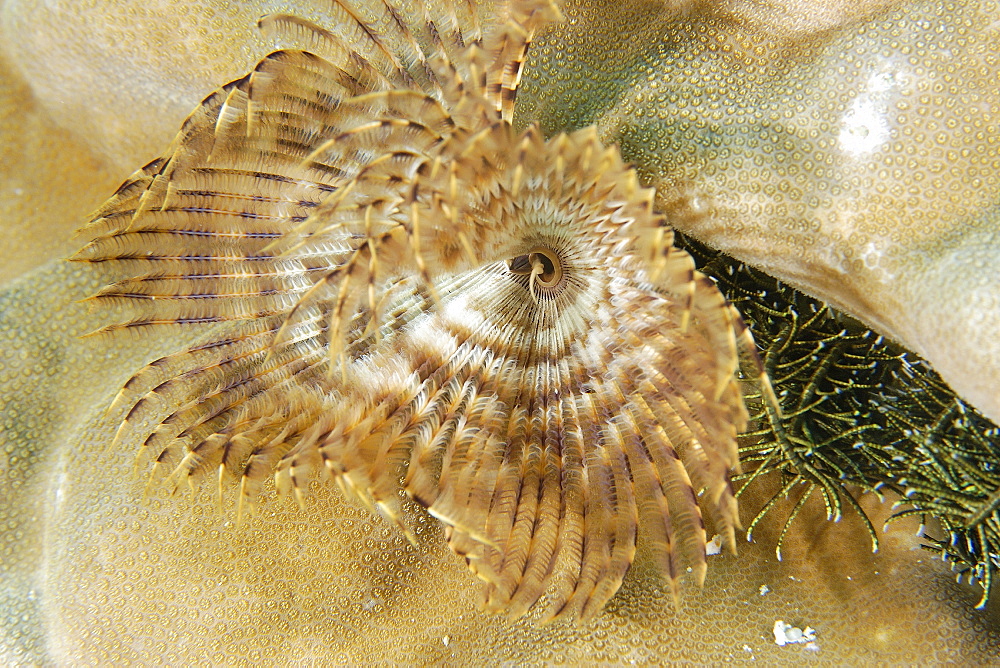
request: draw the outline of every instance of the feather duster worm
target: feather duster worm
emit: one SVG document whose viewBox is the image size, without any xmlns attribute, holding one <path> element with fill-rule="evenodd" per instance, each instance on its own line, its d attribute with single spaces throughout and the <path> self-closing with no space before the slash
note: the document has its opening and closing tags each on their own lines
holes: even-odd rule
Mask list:
<svg viewBox="0 0 1000 668">
<path fill-rule="evenodd" d="M 155 472 L 178 484 L 217 469 L 221 493 L 230 476 L 240 479 L 240 502 L 254 501 L 264 480 L 274 473 L 278 490 L 301 494 L 313 471 L 327 471 L 346 489 L 404 528 L 401 489 L 446 525 L 450 545 L 485 582 L 488 606 L 517 618 L 543 599 L 547 617 L 590 618 L 616 593 L 642 539 L 673 587 L 685 565 L 704 579 L 706 532 L 703 510 L 731 547 L 739 517 L 729 475 L 738 469 L 736 437 L 748 420 L 736 375 L 741 347 L 755 361 L 752 342 L 736 311 L 674 241 L 664 219 L 652 211 L 653 194 L 591 128 L 546 140 L 534 126 L 519 134 L 509 124 L 522 65 L 533 32 L 559 15 L 550 3 L 516 3 L 506 24 L 485 39 L 467 6 L 382 7 L 365 14 L 338 2 L 344 23 L 332 31 L 286 14 L 262 18 L 264 30 L 295 30 L 314 42 L 313 51 L 276 51 L 250 74 L 209 96 L 185 124 L 167 155 L 140 170 L 100 209 L 89 228 L 94 238 L 74 259 L 115 264 L 125 277 L 102 290 L 93 300 L 135 309 L 134 319 L 105 327 L 106 333 L 164 325 L 210 327 L 202 344 L 152 362 L 126 383 L 115 403 L 130 406 L 115 440 L 141 440 Z"/>
</svg>

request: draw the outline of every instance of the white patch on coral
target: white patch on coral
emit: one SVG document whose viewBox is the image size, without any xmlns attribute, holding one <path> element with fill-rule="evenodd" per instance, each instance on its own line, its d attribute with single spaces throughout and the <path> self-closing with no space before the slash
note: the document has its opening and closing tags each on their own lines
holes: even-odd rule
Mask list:
<svg viewBox="0 0 1000 668">
<path fill-rule="evenodd" d="M 893 93 L 900 85 L 901 77 L 887 72 L 882 72 L 871 76 L 859 95 L 854 99 L 850 107 L 841 118 L 841 130 L 838 137 L 839 146 L 846 154 L 854 156 L 866 156 L 878 151 L 891 138 L 890 127 L 890 103 L 893 98 Z"/>
<path fill-rule="evenodd" d="M 808 649 L 814 650 L 818 650 L 818 646 L 814 643 L 816 636 L 815 630 L 807 625 L 804 630 L 786 623 L 782 620 L 776 620 L 773 629 L 775 644 L 779 646 L 784 646 L 790 644 L 805 644 Z"/>
</svg>

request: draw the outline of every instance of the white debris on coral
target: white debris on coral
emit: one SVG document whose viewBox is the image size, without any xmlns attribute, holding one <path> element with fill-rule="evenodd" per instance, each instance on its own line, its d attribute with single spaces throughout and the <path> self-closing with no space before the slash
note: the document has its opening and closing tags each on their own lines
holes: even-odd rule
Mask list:
<svg viewBox="0 0 1000 668">
<path fill-rule="evenodd" d="M 720 554 L 722 551 L 722 539 L 721 535 L 717 534 L 712 537 L 712 539 L 706 543 L 706 555 L 709 556 Z"/>
<path fill-rule="evenodd" d="M 786 623 L 782 620 L 776 620 L 773 629 L 775 643 L 779 646 L 784 646 L 788 644 L 806 644 L 807 649 L 818 650 L 818 646 L 815 644 L 816 634 L 815 630 L 808 626 L 803 629 L 798 628 Z"/>
<path fill-rule="evenodd" d="M 759 587 L 759 596 L 763 596 L 770 592 L 770 587 L 766 584 L 764 584 Z"/>
</svg>

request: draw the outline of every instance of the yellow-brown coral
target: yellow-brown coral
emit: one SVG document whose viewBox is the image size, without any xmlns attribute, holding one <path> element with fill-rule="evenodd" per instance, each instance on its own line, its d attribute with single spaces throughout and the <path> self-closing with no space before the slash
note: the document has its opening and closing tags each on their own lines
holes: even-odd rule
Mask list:
<svg viewBox="0 0 1000 668">
<path fill-rule="evenodd" d="M 960 2 L 712 2 L 679 16 L 649 2 L 619 3 L 597 7 L 574 0 L 565 7 L 570 18 L 540 38 L 522 96 L 527 118 L 538 119 L 547 131 L 595 123 L 604 141 L 618 143 L 624 157 L 637 165 L 644 183 L 657 187 L 657 207 L 666 212 L 675 228 L 758 268 L 851 315 L 928 360 L 956 392 L 992 421 L 1000 423 L 1000 299 L 1000 210 L 996 207 L 1000 173 L 996 34 L 996 0 Z M 640 35 L 621 44 L 620 32 L 633 24 Z"/>
<path fill-rule="evenodd" d="M 652 212 L 653 195 L 591 129 L 545 140 L 535 127 L 518 134 L 509 123 L 525 52 L 535 29 L 558 13 L 545 2 L 516 5 L 508 22 L 488 39 L 454 8 L 384 7 L 363 19 L 344 2 L 342 34 L 284 14 L 263 18 L 262 28 L 298 30 L 315 41 L 315 51 L 279 51 L 264 59 L 251 74 L 210 95 L 187 122 L 166 157 L 153 161 L 122 186 L 89 226 L 96 237 L 75 259 L 116 265 L 125 276 L 102 290 L 95 299 L 135 308 L 135 317 L 106 331 L 162 325 L 217 325 L 196 347 L 157 360 L 129 380 L 119 398 L 132 401 L 118 438 L 141 437 L 157 468 L 176 482 L 217 468 L 221 487 L 228 473 L 241 478 L 241 501 L 255 498 L 265 477 L 276 470 L 279 489 L 303 490 L 310 471 L 322 468 L 384 515 L 401 523 L 400 487 L 448 526 L 450 544 L 488 584 L 488 606 L 520 617 L 544 595 L 550 617 L 590 618 L 616 593 L 642 538 L 673 587 L 685 563 L 704 579 L 706 532 L 702 508 L 731 547 L 738 518 L 729 473 L 738 467 L 735 436 L 748 420 L 736 376 L 738 345 L 753 348 L 736 312 L 673 242 L 664 220 Z"/>
<path fill-rule="evenodd" d="M 212 509 L 212 485 L 203 485 L 195 497 L 142 499 L 142 477 L 131 470 L 132 448 L 107 448 L 119 420 L 100 418 L 131 370 L 186 343 L 177 328 L 161 327 L 141 337 L 77 338 L 103 324 L 108 312 L 75 304 L 114 277 L 98 267 L 62 262 L 69 249 L 51 245 L 80 223 L 134 167 L 161 153 L 187 113 L 215 86 L 244 74 L 274 46 L 261 50 L 252 23 L 271 6 L 319 17 L 327 2 L 168 2 L 120 0 L 89 2 L 10 0 L 4 4 L 6 52 L 36 66 L 23 81 L 72 134 L 26 131 L 24 98 L 5 119 L 7 195 L 0 254 L 7 259 L 30 257 L 44 269 L 17 277 L 0 296 L 0 443 L 0 524 L 0 594 L 0 664 L 283 663 L 308 659 L 318 663 L 727 663 L 800 664 L 806 656 L 839 664 L 997 661 L 996 615 L 971 610 L 981 592 L 957 583 L 944 565 L 916 549 L 915 527 L 892 524 L 874 556 L 863 526 L 850 513 L 838 524 L 826 523 L 822 504 L 808 504 L 786 537 L 783 562 L 773 560 L 779 526 L 765 520 L 739 554 L 709 557 L 710 574 L 703 589 L 683 591 L 681 608 L 673 611 L 660 579 L 642 552 L 606 612 L 584 628 L 540 627 L 478 612 L 467 571 L 438 539 L 440 531 L 425 514 L 417 515 L 419 546 L 407 545 L 399 532 L 351 505 L 330 485 L 313 483 L 307 510 L 270 502 L 239 530 Z M 638 73 L 640 65 L 624 59 L 628 46 L 640 51 L 661 38 L 642 29 L 654 22 L 658 3 L 630 3 L 650 9 L 639 21 L 583 23 L 597 12 L 616 13 L 626 3 L 563 9 L 583 40 L 536 39 L 531 53 L 576 53 L 589 43 L 605 62 L 624 60 L 622 74 Z M 773 645 L 774 619 L 817 628 L 819 650 Z M 108 183 L 81 181 L 100 165 L 79 147 L 82 140 L 122 156 Z M 550 75 L 597 98 L 601 82 L 589 67 L 570 72 L 557 66 Z M 954 27 L 968 15 L 945 3 L 924 6 L 928 29 Z M 817 76 L 801 81 L 804 94 L 834 79 L 839 62 L 817 63 Z M 755 103 L 739 82 L 755 82 L 754 71 L 736 65 L 729 96 Z M 832 1 L 786 3 L 797 14 L 823 18 Z M 23 224 L 47 243 L 37 255 L 12 235 Z M 684 61 L 678 69 L 710 80 L 720 64 Z M 744 523 L 752 519 L 756 501 L 751 489 L 740 500 Z M 857 19 L 831 32 L 867 30 L 871 18 Z M 888 510 L 862 500 L 878 527 Z M 691 3 L 693 16 L 706 18 L 715 3 Z M 943 53 L 932 46 L 912 54 L 922 63 Z M 521 89 L 517 112 L 524 118 L 531 91 Z M 811 56 L 793 47 L 783 57 L 793 63 Z M 971 275 L 968 263 L 955 263 L 955 279 Z M 68 188 L 91 204 L 74 204 L 62 194 Z M 905 49 L 918 37 L 909 33 L 893 45 Z M 973 35 L 989 31 L 989 20 L 969 27 Z M 544 99 L 570 105 L 550 88 Z M 702 95 L 691 102 L 705 107 L 715 100 Z M 142 137 L 140 148 L 124 139 Z"/>
</svg>

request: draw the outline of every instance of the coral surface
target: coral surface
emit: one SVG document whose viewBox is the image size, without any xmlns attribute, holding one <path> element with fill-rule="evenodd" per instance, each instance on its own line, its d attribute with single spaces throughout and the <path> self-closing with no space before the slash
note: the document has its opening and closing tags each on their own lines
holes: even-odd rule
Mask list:
<svg viewBox="0 0 1000 668">
<path fill-rule="evenodd" d="M 648 554 L 640 553 L 622 589 L 601 618 L 582 628 L 511 623 L 478 610 L 470 574 L 442 548 L 435 524 L 418 520 L 415 545 L 326 486 L 314 486 L 306 511 L 278 502 L 237 529 L 207 489 L 188 499 L 155 494 L 147 501 L 130 452 L 108 447 L 119 424 L 104 412 L 133 369 L 190 342 L 171 336 L 101 343 L 77 337 L 106 323 L 76 303 L 112 280 L 55 260 L 8 283 L 2 297 L 0 468 L 8 495 L 0 501 L 3 661 L 212 661 L 234 663 L 312 657 L 333 661 L 468 662 L 486 656 L 514 661 L 618 662 L 759 660 L 801 662 L 804 652 L 817 661 L 996 661 L 999 647 L 994 611 L 972 611 L 981 592 L 953 583 L 944 565 L 918 549 L 915 524 L 880 533 L 880 552 L 872 556 L 870 537 L 857 514 L 829 524 L 822 503 L 804 505 L 784 539 L 781 563 L 773 557 L 782 522 L 763 521 L 739 556 L 712 557 L 704 589 L 687 588 L 675 613 Z M 948 104 L 934 104 L 958 78 L 941 79 L 951 60 L 981 58 L 970 86 L 997 71 L 986 48 L 998 13 L 992 5 L 791 3 L 764 16 L 755 4 L 642 3 L 606 8 L 568 6 L 569 23 L 540 43 L 522 96 L 549 130 L 599 121 L 660 188 L 677 222 L 726 219 L 726 206 L 676 194 L 725 175 L 739 157 L 749 171 L 735 182 L 747 195 L 728 205 L 748 225 L 789 182 L 782 170 L 794 163 L 796 135 L 776 140 L 775 120 L 798 103 L 836 118 L 803 130 L 809 140 L 829 144 L 873 130 L 852 104 L 859 94 L 810 96 L 844 75 L 843 59 L 887 52 L 921 71 L 930 89 L 912 103 L 907 125 L 894 125 L 879 157 L 891 160 L 888 185 L 937 194 L 929 164 L 926 122 L 957 133 L 965 113 L 988 125 L 992 110 L 976 88 L 953 98 L 965 110 L 949 124 Z M 292 9 L 321 22 L 326 7 L 219 3 L 36 3 L 5 3 L 5 178 L 37 172 L 4 201 L 4 256 L 34 267 L 70 250 L 69 234 L 129 171 L 160 154 L 186 114 L 221 82 L 241 76 L 274 47 L 254 27 L 259 15 Z M 900 309 L 886 308 L 886 332 L 927 309 L 952 307 L 931 322 L 974 337 L 986 330 L 963 326 L 964 303 L 939 290 L 940 283 L 975 296 L 976 279 L 987 277 L 997 242 L 988 242 L 994 143 L 984 127 L 955 148 L 959 157 L 979 162 L 940 176 L 956 193 L 955 202 L 932 198 L 911 210 L 900 197 L 869 207 L 903 256 L 912 250 L 927 266 L 900 276 Z M 689 82 L 675 92 L 678 111 L 747 122 L 691 124 L 686 132 L 657 133 L 660 122 L 630 124 L 614 105 L 625 100 L 644 118 L 633 96 L 670 82 Z M 852 183 L 851 175 L 816 161 L 794 167 L 817 196 Z M 770 637 L 776 619 L 817 630 L 819 653 L 796 645 L 777 648 Z M 742 497 L 745 523 L 782 483 L 764 483 Z M 801 228 L 824 228 L 824 209 L 803 193 Z M 745 230 L 748 258 L 758 238 L 779 245 L 799 228 L 789 223 L 776 234 Z M 759 86 L 765 66 L 750 54 L 799 75 Z M 955 339 L 987 371 L 998 367 L 981 346 Z M 889 510 L 868 494 L 860 500 L 878 528 Z M 664 163 L 664 179 L 643 152 L 691 159 Z M 955 38 L 946 63 L 926 41 Z M 944 233 L 928 235 L 926 211 L 936 207 Z M 52 150 L 15 150 L 33 136 L 51 142 Z M 738 155 L 724 137 L 754 143 L 751 157 Z M 761 54 L 745 48 L 751 30 L 765 37 Z M 889 252 L 848 241 L 828 248 Z M 745 100 L 743 111 L 759 107 L 765 119 L 734 110 L 732 100 Z M 666 126 L 685 115 L 674 110 L 661 119 Z M 869 81 L 860 65 L 853 82 Z M 24 245 L 35 236 L 56 241 Z"/>
</svg>

